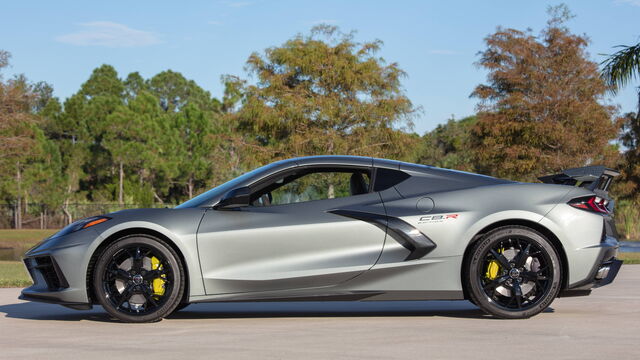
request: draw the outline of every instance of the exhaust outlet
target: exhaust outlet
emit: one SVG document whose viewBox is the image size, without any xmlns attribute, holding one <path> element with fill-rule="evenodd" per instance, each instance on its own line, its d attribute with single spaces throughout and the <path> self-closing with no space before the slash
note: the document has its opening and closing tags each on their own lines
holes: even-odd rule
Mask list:
<svg viewBox="0 0 640 360">
<path fill-rule="evenodd" d="M 610 266 L 608 265 L 604 266 L 601 266 L 598 270 L 595 278 L 598 280 L 600 280 L 606 278 L 608 275 L 610 270 Z"/>
</svg>

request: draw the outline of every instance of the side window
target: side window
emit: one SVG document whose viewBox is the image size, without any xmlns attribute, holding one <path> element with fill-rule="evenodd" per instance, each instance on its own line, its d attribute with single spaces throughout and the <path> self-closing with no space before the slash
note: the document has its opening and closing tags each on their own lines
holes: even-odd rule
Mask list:
<svg viewBox="0 0 640 360">
<path fill-rule="evenodd" d="M 372 190 L 376 192 L 385 190 L 400 183 L 411 176 L 403 171 L 383 168 L 376 169 L 374 186 Z"/>
<path fill-rule="evenodd" d="M 254 198 L 252 202 L 253 206 L 261 206 L 280 205 L 310 201 L 344 197 L 369 193 L 370 176 L 368 171 L 357 170 L 314 169 L 309 171 L 282 177 L 276 180 L 262 190 L 253 195 Z"/>
</svg>

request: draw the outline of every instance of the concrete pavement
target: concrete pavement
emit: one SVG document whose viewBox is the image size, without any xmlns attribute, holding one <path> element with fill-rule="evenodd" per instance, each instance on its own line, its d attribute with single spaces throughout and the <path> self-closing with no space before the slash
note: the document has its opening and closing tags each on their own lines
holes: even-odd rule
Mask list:
<svg viewBox="0 0 640 360">
<path fill-rule="evenodd" d="M 17 301 L 19 289 L 0 289 L 0 359 L 28 358 L 33 359 L 123 358 L 150 359 L 356 359 L 456 358 L 483 359 L 542 359 L 585 358 L 640 359 L 640 265 L 623 266 L 614 284 L 596 290 L 588 297 L 557 299 L 547 311 L 529 320 L 499 320 L 488 317 L 468 302 L 370 302 L 195 304 L 161 322 L 152 324 L 123 324 L 112 321 L 100 307 L 90 311 L 76 311 L 54 305 Z"/>
</svg>

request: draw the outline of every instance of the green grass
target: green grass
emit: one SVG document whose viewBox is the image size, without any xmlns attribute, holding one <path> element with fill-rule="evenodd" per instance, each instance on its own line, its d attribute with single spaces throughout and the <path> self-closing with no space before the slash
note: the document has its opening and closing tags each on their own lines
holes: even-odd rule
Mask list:
<svg viewBox="0 0 640 360">
<path fill-rule="evenodd" d="M 0 229 L 0 287 L 24 287 L 29 286 L 32 282 L 21 260 L 22 255 L 30 248 L 40 241 L 56 232 L 56 229 L 47 230 L 27 229 L 23 230 L 5 229 Z"/>
<path fill-rule="evenodd" d="M 25 287 L 33 284 L 27 272 L 23 263 L 19 261 L 0 261 L 0 287 Z"/>
<path fill-rule="evenodd" d="M 632 253 L 619 253 L 618 256 L 619 259 L 624 261 L 624 264 L 640 264 L 640 252 L 636 252 Z"/>
<path fill-rule="evenodd" d="M 0 229 L 0 245 L 9 244 L 14 244 L 20 242 L 25 242 L 34 243 L 39 241 L 49 236 L 58 231 L 58 229 L 47 229 L 43 230 L 37 229 L 24 229 L 20 230 L 10 229 Z"/>
</svg>

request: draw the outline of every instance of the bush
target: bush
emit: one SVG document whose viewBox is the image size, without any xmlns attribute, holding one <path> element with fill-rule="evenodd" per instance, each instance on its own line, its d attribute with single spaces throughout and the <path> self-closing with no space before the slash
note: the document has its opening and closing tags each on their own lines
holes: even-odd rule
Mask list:
<svg viewBox="0 0 640 360">
<path fill-rule="evenodd" d="M 638 205 L 635 201 L 627 200 L 622 200 L 616 204 L 615 215 L 614 214 L 617 229 L 620 233 L 620 237 L 629 240 L 640 240 L 640 223 L 639 219 L 640 213 L 638 209 Z"/>
</svg>

